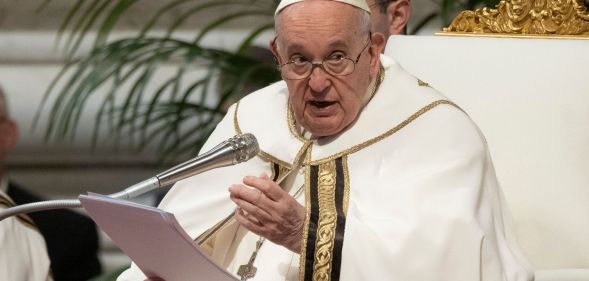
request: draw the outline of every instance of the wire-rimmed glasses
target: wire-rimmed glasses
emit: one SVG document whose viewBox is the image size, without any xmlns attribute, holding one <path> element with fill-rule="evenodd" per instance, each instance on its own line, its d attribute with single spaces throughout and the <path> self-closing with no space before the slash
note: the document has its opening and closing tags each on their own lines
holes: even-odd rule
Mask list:
<svg viewBox="0 0 589 281">
<path fill-rule="evenodd" d="M 362 54 L 369 45 L 371 36 L 355 59 L 350 58 L 339 52 L 335 52 L 325 58 L 321 61 L 315 62 L 311 61 L 300 55 L 293 56 L 288 62 L 278 65 L 278 68 L 284 79 L 295 80 L 300 80 L 308 78 L 315 67 L 319 67 L 329 74 L 335 76 L 343 76 L 348 75 L 354 72 L 355 66 L 358 62 Z"/>
</svg>

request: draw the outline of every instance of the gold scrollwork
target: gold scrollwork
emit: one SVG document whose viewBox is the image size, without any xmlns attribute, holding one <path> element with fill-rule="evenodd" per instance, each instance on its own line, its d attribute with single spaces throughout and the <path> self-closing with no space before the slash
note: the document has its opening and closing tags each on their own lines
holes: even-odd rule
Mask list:
<svg viewBox="0 0 589 281">
<path fill-rule="evenodd" d="M 454 33 L 495 34 L 522 35 L 531 35 L 535 36 L 539 35 L 558 36 L 589 36 L 589 14 L 582 0 L 503 0 L 493 9 L 487 7 L 470 11 L 463 11 L 455 17 L 450 26 L 443 29 L 442 35 Z"/>
<path fill-rule="evenodd" d="M 334 162 L 328 162 L 319 166 L 318 185 L 318 194 L 319 216 L 317 232 L 316 248 L 314 265 L 313 280 L 330 280 L 332 265 L 332 256 L 334 245 L 335 233 L 337 218 L 337 212 L 335 202 L 335 189 L 336 175 Z"/>
</svg>

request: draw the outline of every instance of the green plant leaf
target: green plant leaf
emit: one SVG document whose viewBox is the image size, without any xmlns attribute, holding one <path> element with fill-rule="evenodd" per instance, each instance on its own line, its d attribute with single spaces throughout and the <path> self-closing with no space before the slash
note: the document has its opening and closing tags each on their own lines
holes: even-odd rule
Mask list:
<svg viewBox="0 0 589 281">
<path fill-rule="evenodd" d="M 46 111 L 50 125 L 46 131 L 46 140 L 73 140 L 88 103 L 98 90 L 107 90 L 95 116 L 92 140 L 92 145 L 106 141 L 116 149 L 122 144 L 139 150 L 156 145 L 162 160 L 178 157 L 187 152 L 196 152 L 224 115 L 229 103 L 241 95 L 248 85 L 264 86 L 280 78 L 272 63 L 259 61 L 248 56 L 247 50 L 259 35 L 273 27 L 272 19 L 277 0 L 222 0 L 218 1 L 178 0 L 164 4 L 152 18 L 148 19 L 139 35 L 109 42 L 108 37 L 122 16 L 138 0 L 125 0 L 85 1 L 81 0 L 74 3 L 60 28 L 61 33 L 71 30 L 65 46 L 68 62 L 52 82 L 45 94 L 36 116 L 36 123 Z M 236 52 L 202 47 L 198 42 L 210 32 L 233 20 L 251 16 L 265 18 L 248 33 Z M 189 17 L 223 7 L 241 7 L 239 12 L 225 14 L 209 22 L 196 35 L 196 41 L 191 42 L 175 38 L 172 33 Z M 149 33 L 159 18 L 182 5 L 190 6 L 171 25 L 163 36 L 154 36 Z M 74 59 L 81 43 L 99 21 L 98 30 L 91 52 Z M 175 74 L 156 85 L 153 78 L 162 65 L 175 67 Z M 203 74 L 194 75 L 196 68 Z M 48 106 L 49 96 L 53 102 Z"/>
<path fill-rule="evenodd" d="M 133 5 L 137 3 L 137 0 L 120 0 L 109 12 L 106 17 L 98 31 L 94 44 L 94 49 L 101 45 L 105 43 L 108 36 L 113 29 L 121 15 L 129 9 Z"/>
</svg>

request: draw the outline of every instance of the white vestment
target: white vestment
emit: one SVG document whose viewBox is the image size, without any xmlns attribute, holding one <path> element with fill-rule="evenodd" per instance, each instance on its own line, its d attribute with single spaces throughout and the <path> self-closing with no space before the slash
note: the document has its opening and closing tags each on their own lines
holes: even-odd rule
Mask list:
<svg viewBox="0 0 589 281">
<path fill-rule="evenodd" d="M 17 217 L 11 217 L 0 221 L 0 280 L 12 280 L 41 281 L 52 280 L 50 269 L 50 261 L 48 256 L 44 239 L 32 221 L 27 216 L 19 216 Z M 0 191 L 0 209 L 14 206 L 14 203 L 4 192 Z"/>
<path fill-rule="evenodd" d="M 293 194 L 303 185 L 304 193 L 296 199 L 307 207 L 307 218 L 301 256 L 268 241 L 262 245 L 255 262 L 257 273 L 251 280 L 351 280 L 448 281 L 505 280 L 514 281 L 533 280 L 533 275 L 514 238 L 508 210 L 497 182 L 484 138 L 468 116 L 439 93 L 406 72 L 390 59 L 383 57 L 384 81 L 352 126 L 333 138 L 308 141 L 299 136 L 289 113 L 287 88 L 285 82 L 279 82 L 249 95 L 232 108 L 203 147 L 204 152 L 237 133 L 253 133 L 257 138 L 262 152 L 255 158 L 239 165 L 213 170 L 177 183 L 163 200 L 160 207 L 174 213 L 189 235 L 196 238 L 233 211 L 235 206 L 229 199 L 228 186 L 241 182 L 245 175 L 258 175 L 264 171 L 275 178 L 288 173 L 288 179 L 280 185 Z M 214 241 L 213 258 L 235 274 L 239 265 L 247 263 L 258 239 L 255 235 L 234 227 L 219 233 Z M 144 280 L 141 273 L 134 264 L 118 280 Z"/>
</svg>

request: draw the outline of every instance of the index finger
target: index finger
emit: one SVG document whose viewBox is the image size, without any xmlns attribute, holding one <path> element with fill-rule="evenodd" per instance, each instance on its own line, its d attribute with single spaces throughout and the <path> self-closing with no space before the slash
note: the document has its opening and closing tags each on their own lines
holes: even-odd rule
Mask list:
<svg viewBox="0 0 589 281">
<path fill-rule="evenodd" d="M 285 193 L 280 186 L 268 178 L 270 177 L 264 174 L 259 177 L 251 176 L 247 176 L 243 178 L 243 183 L 247 185 L 255 188 L 259 190 L 264 193 L 267 197 L 273 201 L 278 201 L 283 197 Z"/>
</svg>

